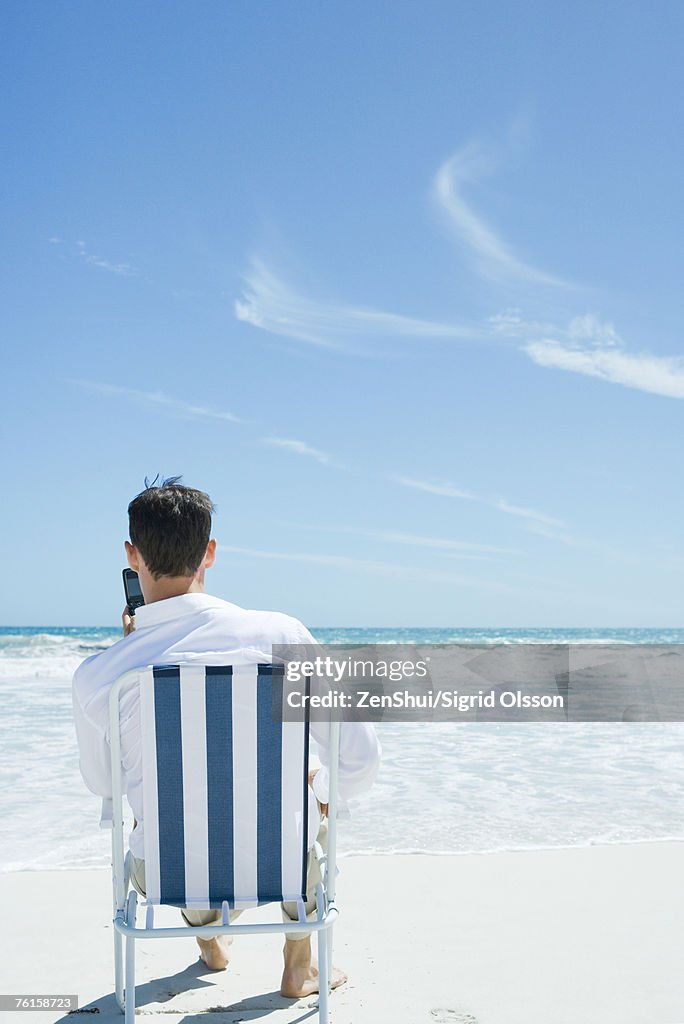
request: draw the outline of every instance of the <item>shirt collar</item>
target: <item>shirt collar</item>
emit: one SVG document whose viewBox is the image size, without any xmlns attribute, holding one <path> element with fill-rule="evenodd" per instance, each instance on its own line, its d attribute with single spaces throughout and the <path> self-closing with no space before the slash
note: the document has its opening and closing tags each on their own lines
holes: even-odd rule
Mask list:
<svg viewBox="0 0 684 1024">
<path fill-rule="evenodd" d="M 222 602 L 217 598 L 203 592 L 194 592 L 165 599 L 141 606 L 137 609 L 135 619 L 136 629 L 159 625 L 159 624 L 196 613 Z"/>
</svg>

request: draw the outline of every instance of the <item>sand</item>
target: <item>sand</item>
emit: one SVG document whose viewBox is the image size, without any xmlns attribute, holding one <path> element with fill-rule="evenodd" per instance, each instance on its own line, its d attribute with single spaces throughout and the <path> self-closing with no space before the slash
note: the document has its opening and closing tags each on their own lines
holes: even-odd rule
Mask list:
<svg viewBox="0 0 684 1024">
<path fill-rule="evenodd" d="M 684 844 L 662 842 L 556 850 L 439 856 L 419 855 L 351 857 L 342 860 L 339 887 L 340 918 L 335 930 L 335 961 L 349 973 L 349 982 L 331 996 L 332 1024 L 618 1024 L 681 1024 L 684 1020 Z M 82 1008 L 97 1008 L 98 1013 L 66 1016 L 58 1012 L 13 1012 L 0 1014 L 0 1024 L 92 1020 L 102 1024 L 123 1021 L 113 998 L 113 977 L 110 874 L 107 869 L 7 873 L 0 876 L 0 892 L 4 909 L 0 955 L 3 993 L 77 993 Z M 228 971 L 210 973 L 198 958 L 194 938 L 137 943 L 137 1019 L 164 1024 L 315 1021 L 313 1000 L 288 1001 L 279 996 L 281 935 L 236 938 Z M 177 923 L 180 914 L 172 908 L 162 908 L 163 923 Z M 269 918 L 271 907 L 250 913 L 252 920 Z"/>
</svg>

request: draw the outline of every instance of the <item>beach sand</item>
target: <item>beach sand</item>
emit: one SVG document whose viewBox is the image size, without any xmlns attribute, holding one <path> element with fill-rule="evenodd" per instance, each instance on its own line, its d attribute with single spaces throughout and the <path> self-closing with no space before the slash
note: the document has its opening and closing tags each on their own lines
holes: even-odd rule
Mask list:
<svg viewBox="0 0 684 1024">
<path fill-rule="evenodd" d="M 684 873 L 684 844 L 657 843 L 487 854 L 363 856 L 343 858 L 338 889 L 341 912 L 335 931 L 335 962 L 348 972 L 350 981 L 331 996 L 332 1024 L 595 1024 L 681 1024 L 684 1020 Z M 107 869 L 7 873 L 0 876 L 3 917 L 1 956 L 3 993 L 78 994 L 81 1008 L 97 1008 L 99 1013 L 65 1016 L 58 1012 L 2 1013 L 2 1024 L 91 1020 L 104 1024 L 123 1020 L 114 1001 L 110 875 Z M 317 1019 L 312 999 L 288 1001 L 279 996 L 281 935 L 236 938 L 228 971 L 210 973 L 198 958 L 194 939 L 143 941 L 137 944 L 137 1019 L 174 1024 L 218 1024 L 222 1022 L 291 1022 Z M 177 923 L 178 910 L 162 907 L 160 922 Z M 267 919 L 275 908 L 261 908 L 248 918 Z"/>
</svg>

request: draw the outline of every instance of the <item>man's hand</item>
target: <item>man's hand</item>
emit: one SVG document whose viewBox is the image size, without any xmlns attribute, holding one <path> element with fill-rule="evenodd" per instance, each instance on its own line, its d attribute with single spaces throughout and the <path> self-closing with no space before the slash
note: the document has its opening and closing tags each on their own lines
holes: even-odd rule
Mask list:
<svg viewBox="0 0 684 1024">
<path fill-rule="evenodd" d="M 315 768 L 310 770 L 308 776 L 308 780 L 309 786 L 313 789 L 313 781 L 319 769 Z M 323 804 L 317 800 L 318 805 L 320 812 L 323 817 L 327 817 L 328 813 L 328 804 Z"/>
<path fill-rule="evenodd" d="M 126 637 L 135 630 L 135 618 L 130 613 L 127 605 L 126 605 L 122 614 L 123 634 Z"/>
</svg>

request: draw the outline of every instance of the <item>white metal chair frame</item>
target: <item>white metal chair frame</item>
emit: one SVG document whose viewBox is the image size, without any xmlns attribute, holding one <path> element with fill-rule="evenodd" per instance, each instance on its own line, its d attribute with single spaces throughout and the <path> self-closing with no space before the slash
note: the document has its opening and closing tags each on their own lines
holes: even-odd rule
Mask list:
<svg viewBox="0 0 684 1024">
<path fill-rule="evenodd" d="M 328 808 L 328 849 L 325 855 L 319 843 L 314 844 L 322 879 L 316 888 L 316 921 L 307 921 L 303 913 L 303 902 L 299 901 L 299 921 L 250 924 L 230 924 L 229 904 L 224 901 L 222 907 L 222 922 L 217 925 L 154 928 L 154 906 L 147 904 L 145 928 L 136 926 L 138 892 L 129 886 L 129 853 L 124 854 L 124 834 L 119 704 L 122 687 L 138 678 L 142 668 L 124 673 L 113 685 L 109 697 L 110 734 L 112 774 L 112 798 L 103 800 L 100 827 L 112 828 L 112 860 L 115 996 L 118 1004 L 125 1016 L 125 1024 L 135 1024 L 135 939 L 191 937 L 210 938 L 225 934 L 264 934 L 291 931 L 317 933 L 319 970 L 319 1017 L 321 1024 L 328 1024 L 330 983 L 332 960 L 332 929 L 338 914 L 336 902 L 336 872 L 337 779 L 338 775 L 340 721 L 330 721 L 329 803 Z M 125 981 L 123 948 L 125 938 Z"/>
</svg>

